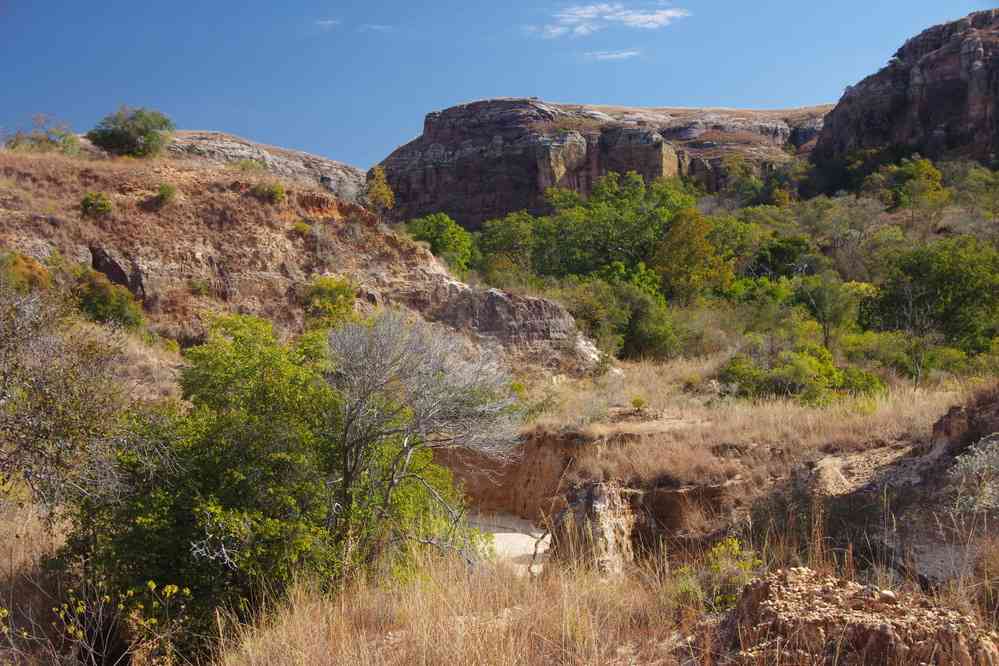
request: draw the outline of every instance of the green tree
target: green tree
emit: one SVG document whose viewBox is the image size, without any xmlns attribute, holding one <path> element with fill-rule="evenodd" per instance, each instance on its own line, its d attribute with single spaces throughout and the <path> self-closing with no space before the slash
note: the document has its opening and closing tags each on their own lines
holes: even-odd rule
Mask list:
<svg viewBox="0 0 999 666">
<path fill-rule="evenodd" d="M 834 272 L 825 272 L 819 275 L 803 277 L 796 289 L 796 301 L 805 306 L 822 328 L 823 345 L 831 350 L 836 336 L 856 322 L 860 298 L 859 292 L 848 284 L 844 284 Z"/>
<path fill-rule="evenodd" d="M 395 195 L 388 182 L 384 168 L 380 166 L 375 166 L 367 173 L 365 193 L 364 196 L 365 200 L 372 209 L 379 214 L 384 214 L 395 207 Z"/>
<path fill-rule="evenodd" d="M 337 572 L 341 556 L 326 526 L 332 511 L 330 480 L 336 478 L 332 438 L 323 434 L 337 431 L 336 393 L 322 381 L 321 365 L 297 348 L 281 344 L 268 323 L 249 317 L 233 317 L 212 323 L 206 344 L 187 351 L 188 366 L 180 378 L 185 397 L 193 406 L 189 414 L 173 408 L 140 416 L 117 454 L 114 466 L 115 493 L 87 498 L 76 506 L 70 549 L 89 560 L 119 588 L 129 589 L 151 580 L 188 587 L 193 591 L 192 610 L 199 631 L 207 630 L 216 605 L 242 611 L 262 584 L 279 591 L 298 569 L 329 576 Z"/>
<path fill-rule="evenodd" d="M 123 105 L 118 111 L 105 117 L 95 128 L 85 135 L 92 143 L 114 155 L 127 155 L 137 157 L 149 157 L 158 154 L 166 146 L 175 127 L 170 119 L 159 111 L 142 108 L 130 108 Z"/>
<path fill-rule="evenodd" d="M 670 225 L 663 239 L 658 245 L 653 262 L 654 267 L 661 277 L 665 293 L 687 305 L 706 289 L 713 287 L 724 289 L 733 278 L 731 265 L 720 257 L 710 238 L 712 227 L 709 221 L 695 209 L 690 208 L 678 213 Z"/>
<path fill-rule="evenodd" d="M 479 249 L 485 262 L 499 261 L 518 268 L 523 271 L 529 271 L 533 269 L 535 251 L 537 243 L 535 232 L 538 220 L 525 211 L 507 214 L 503 219 L 485 221 L 478 239 Z"/>
<path fill-rule="evenodd" d="M 270 323 L 251 317 L 225 317 L 212 323 L 205 344 L 188 350 L 180 384 L 191 408 L 168 407 L 138 415 L 105 467 L 104 480 L 70 507 L 71 531 L 68 552 L 84 557 L 119 589 L 154 581 L 190 587 L 195 635 L 206 635 L 219 606 L 247 616 L 256 609 L 261 589 L 280 593 L 297 573 L 311 573 L 330 584 L 383 557 L 400 564 L 410 542 L 471 550 L 478 546 L 461 522 L 460 498 L 447 472 L 433 463 L 432 449 L 463 446 L 487 455 L 503 455 L 515 441 L 517 418 L 509 377 L 488 354 L 466 350 L 458 337 L 395 313 L 381 313 L 368 323 L 348 323 L 323 336 L 309 335 L 294 343 L 282 343 Z"/>
<path fill-rule="evenodd" d="M 680 211 L 696 204 L 695 196 L 686 185 L 676 180 L 662 180 L 647 184 L 639 174 L 631 172 L 623 176 L 612 172 L 597 181 L 589 198 L 583 201 L 577 195 L 560 190 L 549 190 L 547 197 L 555 211 L 551 216 L 540 219 L 535 227 L 536 253 L 535 267 L 539 274 L 556 276 L 589 275 L 616 261 L 632 270 L 640 261 L 650 265 L 657 245 L 675 215 Z"/>
<path fill-rule="evenodd" d="M 436 213 L 409 221 L 406 226 L 407 231 L 417 240 L 427 242 L 433 254 L 442 258 L 447 262 L 449 266 L 458 271 L 466 271 L 469 267 L 473 253 L 473 239 L 470 233 L 461 227 L 445 213 Z"/>
<path fill-rule="evenodd" d="M 943 175 L 930 160 L 916 157 L 903 159 L 898 165 L 893 164 L 883 167 L 865 180 L 865 189 L 875 193 L 893 210 L 909 210 L 910 229 L 918 232 L 924 239 L 931 234 L 942 217 L 943 212 L 952 199 L 952 192 L 943 185 Z"/>
<path fill-rule="evenodd" d="M 807 238 L 800 236 L 780 236 L 770 240 L 762 246 L 748 269 L 749 274 L 770 277 L 790 277 L 811 272 L 816 267 L 817 259 L 812 250 L 811 244 Z"/>
<path fill-rule="evenodd" d="M 741 156 L 730 155 L 723 159 L 722 170 L 724 181 L 720 195 L 733 209 L 763 203 L 766 186 L 750 162 Z"/>
<path fill-rule="evenodd" d="M 973 166 L 965 177 L 957 198 L 968 208 L 984 218 L 988 223 L 995 224 L 999 216 L 999 173 L 979 166 Z"/>
<path fill-rule="evenodd" d="M 867 314 L 871 324 L 884 330 L 902 330 L 920 339 L 936 333 L 946 342 L 970 353 L 987 350 L 993 338 L 999 335 L 999 251 L 991 244 L 972 237 L 959 237 L 939 241 L 898 254 L 878 297 Z"/>
</svg>

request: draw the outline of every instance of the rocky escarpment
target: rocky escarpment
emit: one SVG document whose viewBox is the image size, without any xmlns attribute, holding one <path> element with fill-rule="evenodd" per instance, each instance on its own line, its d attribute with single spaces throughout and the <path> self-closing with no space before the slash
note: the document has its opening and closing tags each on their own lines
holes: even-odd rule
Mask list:
<svg viewBox="0 0 999 666">
<path fill-rule="evenodd" d="M 317 183 L 344 201 L 357 203 L 363 192 L 366 174 L 361 170 L 343 163 L 298 151 L 294 151 L 256 143 L 221 132 L 181 131 L 176 133 L 167 150 L 177 157 L 187 156 L 220 164 L 232 164 L 251 160 L 260 164 L 264 170 L 281 177 L 312 183 Z"/>
<path fill-rule="evenodd" d="M 0 252 L 16 251 L 46 262 L 85 264 L 128 289 L 142 302 L 150 328 L 164 336 L 187 342 L 198 341 L 212 312 L 235 312 L 265 316 L 287 332 L 302 331 L 306 285 L 317 275 L 345 276 L 359 286 L 358 309 L 369 310 L 380 305 L 404 307 L 461 331 L 479 343 L 520 359 L 555 367 L 560 371 L 589 367 L 598 360 L 595 348 L 578 333 L 573 318 L 555 302 L 469 286 L 454 279 L 427 249 L 392 232 L 364 207 L 342 201 L 310 183 L 285 179 L 286 199 L 275 203 L 259 197 L 256 186 L 277 182 L 270 174 L 249 174 L 216 166 L 211 160 L 167 159 L 148 162 L 75 159 L 0 151 Z M 80 215 L 79 202 L 87 190 L 107 193 L 112 206 L 111 214 L 97 218 Z M 165 205 L 157 199 L 158 187 L 165 182 L 177 188 L 175 198 Z"/>
<path fill-rule="evenodd" d="M 999 94 L 999 9 L 973 13 L 964 19 L 931 28 L 906 43 L 885 68 L 850 88 L 827 118 L 814 154 L 818 160 L 841 159 L 854 149 L 878 149 L 897 146 L 916 150 L 932 157 L 955 153 L 982 160 L 990 160 L 999 145 L 999 116 L 995 110 Z"/>
<path fill-rule="evenodd" d="M 468 228 L 515 210 L 543 211 L 545 190 L 556 185 L 588 194 L 597 178 L 609 172 L 637 171 L 647 179 L 684 175 L 698 180 L 710 190 L 717 190 L 725 180 L 724 157 L 731 155 L 744 157 L 761 173 L 789 160 L 792 152 L 809 150 L 822 127 L 822 119 L 830 106 L 781 111 L 743 111 L 723 109 L 641 108 L 555 104 L 532 99 L 497 99 L 470 103 L 427 115 L 421 137 L 394 151 L 382 164 L 397 198 L 397 215 L 401 220 L 443 210 Z"/>
</svg>

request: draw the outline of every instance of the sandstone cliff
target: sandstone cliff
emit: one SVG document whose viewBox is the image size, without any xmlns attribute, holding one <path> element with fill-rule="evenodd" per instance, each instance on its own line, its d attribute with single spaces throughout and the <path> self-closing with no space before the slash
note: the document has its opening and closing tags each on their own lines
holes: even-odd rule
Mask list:
<svg viewBox="0 0 999 666">
<path fill-rule="evenodd" d="M 578 334 L 572 317 L 556 302 L 471 287 L 452 278 L 444 266 L 423 247 L 390 231 L 365 209 L 335 197 L 307 176 L 283 179 L 288 197 L 280 203 L 269 203 L 254 194 L 254 185 L 278 182 L 270 173 L 249 173 L 217 165 L 213 159 L 190 158 L 219 148 L 216 134 L 206 146 L 184 136 L 170 157 L 151 161 L 87 159 L 0 151 L 0 251 L 17 251 L 47 262 L 60 258 L 92 267 L 130 290 L 142 301 L 151 329 L 180 341 L 196 341 L 203 333 L 206 316 L 213 312 L 238 312 L 266 316 L 287 331 L 301 330 L 303 322 L 303 289 L 313 275 L 330 274 L 348 277 L 360 286 L 359 310 L 386 304 L 405 307 L 463 332 L 480 343 L 553 366 L 587 364 L 595 361 L 595 349 Z M 114 209 L 110 215 L 97 219 L 81 216 L 80 201 L 88 190 L 108 193 Z M 176 187 L 176 198 L 164 205 L 155 196 L 162 183 Z M 253 154 L 273 149 L 248 145 Z M 276 169 L 292 167 L 277 161 Z"/>
<path fill-rule="evenodd" d="M 983 160 L 991 159 L 999 143 L 999 115 L 995 112 L 999 91 L 999 8 L 972 14 L 961 20 L 931 28 L 906 42 L 885 68 L 850 88 L 827 118 L 814 154 L 817 159 L 837 159 L 845 157 L 851 150 L 897 146 L 910 148 L 932 157 L 955 153 Z"/>
<path fill-rule="evenodd" d="M 743 156 L 762 172 L 789 160 L 792 152 L 809 150 L 822 126 L 822 119 L 830 106 L 781 111 L 743 111 L 724 109 L 640 108 L 554 104 L 532 99 L 497 99 L 470 103 L 427 115 L 423 135 L 394 152 L 382 163 L 397 197 L 396 215 L 402 220 L 438 211 L 446 212 L 460 223 L 473 229 L 484 221 L 520 209 L 544 210 L 544 189 L 557 185 L 588 193 L 596 179 L 609 172 L 637 171 L 648 179 L 681 175 L 692 177 L 713 191 L 724 181 L 722 162 L 726 155 Z"/>
</svg>

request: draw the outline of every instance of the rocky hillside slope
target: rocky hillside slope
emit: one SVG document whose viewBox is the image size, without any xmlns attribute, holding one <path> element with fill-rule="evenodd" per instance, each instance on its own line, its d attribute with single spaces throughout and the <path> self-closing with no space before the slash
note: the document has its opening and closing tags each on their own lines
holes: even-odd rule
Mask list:
<svg viewBox="0 0 999 666">
<path fill-rule="evenodd" d="M 263 169 L 278 176 L 310 183 L 317 183 L 344 201 L 358 204 L 365 185 L 365 173 L 361 170 L 343 163 L 302 152 L 260 144 L 220 132 L 181 131 L 176 133 L 168 148 L 171 153 L 179 157 L 192 157 L 220 165 L 244 163 L 251 160 L 260 164 Z"/>
<path fill-rule="evenodd" d="M 991 159 L 999 146 L 999 115 L 995 109 L 999 92 L 999 8 L 972 14 L 960 20 L 931 28 L 906 42 L 885 68 L 850 88 L 827 118 L 814 154 L 818 159 L 840 159 L 855 149 L 901 146 L 912 148 L 932 157 L 956 153 L 983 160 Z"/>
<path fill-rule="evenodd" d="M 648 179 L 681 175 L 697 179 L 712 191 L 724 181 L 723 157 L 732 155 L 744 157 L 763 172 L 789 160 L 792 153 L 809 151 L 820 131 L 828 106 L 781 111 L 744 111 L 723 109 L 643 108 L 557 104 L 531 99 L 488 99 L 428 114 L 422 136 L 393 152 L 382 164 L 397 198 L 397 216 L 402 220 L 442 210 L 467 227 L 474 228 L 484 221 L 521 209 L 542 210 L 544 190 L 555 185 L 588 193 L 596 179 L 609 172 L 637 171 Z"/>
<path fill-rule="evenodd" d="M 150 327 L 159 334 L 188 343 L 202 337 L 207 314 L 225 311 L 263 315 L 288 331 L 302 330 L 304 288 L 313 276 L 329 274 L 348 277 L 360 287 L 359 310 L 385 304 L 403 306 L 462 331 L 477 341 L 552 365 L 595 361 L 593 347 L 580 337 L 570 314 L 551 301 L 474 288 L 455 280 L 425 248 L 392 232 L 362 207 L 336 198 L 318 184 L 305 180 L 278 179 L 266 172 L 245 172 L 189 155 L 228 149 L 238 141 L 212 134 L 210 143 L 193 146 L 194 138 L 182 136 L 172 154 L 188 155 L 182 159 L 170 156 L 151 161 L 69 158 L 58 155 L 0 152 L 0 251 L 18 251 L 42 261 L 80 263 L 106 274 L 111 281 L 128 287 L 143 304 Z M 104 192 L 111 198 L 112 214 L 98 218 L 83 216 L 79 205 L 86 192 Z M 285 200 L 271 204 L 257 186 L 284 182 Z M 174 200 L 163 204 L 155 196 L 163 183 L 177 188 Z M 278 155 L 271 149 L 249 145 L 250 154 Z"/>
</svg>

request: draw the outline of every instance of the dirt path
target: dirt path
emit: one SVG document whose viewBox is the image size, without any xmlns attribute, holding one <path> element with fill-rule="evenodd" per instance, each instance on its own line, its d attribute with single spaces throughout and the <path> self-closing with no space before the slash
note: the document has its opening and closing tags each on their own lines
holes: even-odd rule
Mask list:
<svg viewBox="0 0 999 666">
<path fill-rule="evenodd" d="M 483 532 L 491 534 L 497 560 L 510 563 L 517 571 L 526 574 L 530 572 L 539 573 L 542 562 L 546 559 L 550 539 L 546 536 L 538 547 L 538 563 L 531 569 L 536 543 L 544 532 L 529 521 L 507 514 L 495 514 L 473 513 L 469 518 L 469 523 Z"/>
</svg>

